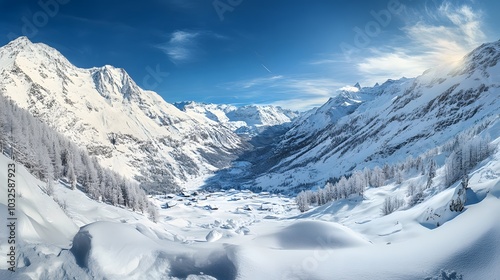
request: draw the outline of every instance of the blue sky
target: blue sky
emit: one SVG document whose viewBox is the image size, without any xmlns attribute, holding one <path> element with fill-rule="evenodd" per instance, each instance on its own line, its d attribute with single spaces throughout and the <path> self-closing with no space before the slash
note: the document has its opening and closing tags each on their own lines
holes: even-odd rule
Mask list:
<svg viewBox="0 0 500 280">
<path fill-rule="evenodd" d="M 307 1 L 303 0 L 148 0 L 137 1 L 96 0 L 42 0 L 38 1 L 0 0 L 0 45 L 4 45 L 17 36 L 26 35 L 34 42 L 43 42 L 56 48 L 76 66 L 87 68 L 108 64 L 125 69 L 141 87 L 156 91 L 168 102 L 191 100 L 210 103 L 249 104 L 272 104 L 302 111 L 320 105 L 336 94 L 339 88 L 360 82 L 361 86 L 371 86 L 377 82 L 381 83 L 390 78 L 414 77 L 433 66 L 458 59 L 481 43 L 500 39 L 498 28 L 500 5 L 498 0 L 470 0 L 452 1 L 430 0 L 368 0 L 364 1 L 330 0 Z"/>
</svg>

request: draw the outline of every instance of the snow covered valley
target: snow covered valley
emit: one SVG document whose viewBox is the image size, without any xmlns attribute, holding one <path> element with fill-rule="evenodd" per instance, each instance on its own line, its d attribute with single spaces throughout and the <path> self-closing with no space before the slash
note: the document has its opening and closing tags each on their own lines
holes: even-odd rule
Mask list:
<svg viewBox="0 0 500 280">
<path fill-rule="evenodd" d="M 273 194 L 231 190 L 218 192 L 188 191 L 183 193 L 162 195 L 149 198 L 160 208 L 158 222 L 154 223 L 143 214 L 92 200 L 79 190 L 72 190 L 62 183 L 57 184 L 52 198 L 45 193 L 45 183 L 34 178 L 21 166 L 17 165 L 17 242 L 18 266 L 15 273 L 7 270 L 7 258 L 5 254 L 0 255 L 0 279 L 304 279 L 495 279 L 500 274 L 500 215 L 500 152 L 496 152 L 492 157 L 480 164 L 470 173 L 469 186 L 476 199 L 466 203 L 463 212 L 453 215 L 446 209 L 459 184 L 443 191 L 429 190 L 436 194 L 414 207 L 397 211 L 385 216 L 380 213 L 385 197 L 399 193 L 403 198 L 410 183 L 423 179 L 418 175 L 399 184 L 393 183 L 365 190 L 364 199 L 354 196 L 300 213 L 293 198 Z M 0 180 L 7 181 L 7 166 L 11 160 L 0 156 Z M 0 212 L 2 221 L 6 221 L 7 205 L 6 197 L 2 196 Z M 0 251 L 6 252 L 8 247 L 6 233 L 2 231 Z M 440 227 L 428 226 L 436 216 L 442 216 Z M 3 183 L 0 192 L 7 193 Z M 438 169 L 438 179 L 444 170 Z M 498 145 L 500 138 L 493 141 Z"/>
</svg>

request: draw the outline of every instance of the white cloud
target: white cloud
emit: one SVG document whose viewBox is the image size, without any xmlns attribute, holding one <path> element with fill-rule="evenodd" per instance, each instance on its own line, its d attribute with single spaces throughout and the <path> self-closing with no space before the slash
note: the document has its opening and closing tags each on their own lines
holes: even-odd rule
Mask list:
<svg viewBox="0 0 500 280">
<path fill-rule="evenodd" d="M 189 61 L 193 56 L 195 52 L 195 48 L 197 43 L 196 40 L 200 35 L 200 32 L 176 31 L 171 34 L 168 42 L 164 44 L 158 46 L 158 48 L 165 52 L 171 61 L 175 63 L 184 62 Z"/>
<path fill-rule="evenodd" d="M 360 90 L 357 87 L 353 86 L 345 86 L 339 89 L 339 91 L 355 92 L 357 92 Z"/>
<path fill-rule="evenodd" d="M 255 78 L 255 79 L 239 81 L 226 84 L 225 87 L 230 90 L 247 89 L 253 88 L 254 87 L 267 86 L 271 87 L 274 83 L 275 84 L 277 80 L 283 79 L 284 77 L 280 75 L 274 75 L 276 76 L 267 77 Z"/>
<path fill-rule="evenodd" d="M 487 37 L 482 30 L 482 11 L 476 11 L 467 5 L 455 6 L 449 2 L 444 2 L 436 11 L 428 12 L 425 20 L 421 20 L 415 23 L 408 24 L 403 30 L 405 35 L 405 43 L 396 47 L 387 47 L 383 50 L 377 49 L 371 49 L 367 50 L 370 55 L 361 58 L 356 66 L 358 71 L 367 78 L 364 83 L 382 82 L 390 78 L 396 79 L 403 76 L 410 77 L 418 76 L 426 70 L 441 64 L 446 64 L 457 61 L 473 49 L 485 41 Z"/>
<path fill-rule="evenodd" d="M 437 7 L 433 10 L 427 10 L 423 14 L 419 14 L 419 20 L 411 22 L 409 16 L 406 27 L 402 29 L 403 38 L 397 37 L 397 44 L 388 46 L 368 48 L 357 54 L 357 57 L 351 57 L 354 64 L 348 63 L 346 67 L 352 67 L 353 74 L 365 77 L 360 79 L 362 84 L 371 85 L 384 82 L 388 79 L 398 79 L 402 77 L 415 77 L 422 74 L 425 70 L 443 64 L 459 61 L 463 56 L 488 39 L 482 30 L 482 12 L 478 11 L 467 5 L 458 6 L 445 1 L 442 5 Z M 284 80 L 282 85 L 292 92 L 302 92 L 302 95 L 294 95 L 288 100 L 277 100 L 275 104 L 290 108 L 308 108 L 319 105 L 329 97 L 334 96 L 341 85 L 330 80 L 290 79 Z M 329 64 L 336 65 L 347 62 L 338 59 L 338 54 L 309 62 L 310 65 L 324 65 Z M 353 87 L 345 87 L 342 89 L 348 89 Z"/>
<path fill-rule="evenodd" d="M 322 59 L 318 60 L 315 60 L 308 63 L 311 65 L 317 65 L 330 64 L 335 63 L 342 62 L 341 60 L 331 59 Z"/>
<path fill-rule="evenodd" d="M 331 79 L 323 79 L 319 78 L 315 79 L 309 79 L 305 78 L 301 79 L 291 79 L 285 82 L 289 88 L 294 90 L 295 92 L 302 93 L 307 96 L 312 97 L 317 97 L 326 98 L 326 100 L 331 97 L 336 95 L 337 89 L 343 85 Z"/>
<path fill-rule="evenodd" d="M 385 53 L 374 50 L 372 50 L 373 56 L 365 58 L 361 62 L 357 64 L 357 70 L 365 76 L 363 83 L 364 84 L 372 85 L 378 82 L 380 83 L 390 78 L 396 79 L 404 76 L 407 77 L 415 77 L 423 73 L 427 69 L 433 66 L 433 61 L 427 61 L 424 55 L 409 55 L 403 50 L 396 49 L 391 53 Z"/>
<path fill-rule="evenodd" d="M 286 109 L 303 112 L 322 105 L 329 99 L 325 97 L 313 97 L 311 98 L 301 98 L 281 100 L 276 101 L 269 104 L 270 105 L 279 106 Z"/>
<path fill-rule="evenodd" d="M 193 39 L 199 36 L 199 33 L 197 32 L 176 31 L 175 31 L 176 32 L 172 33 L 171 38 L 169 42 L 169 44 L 174 45 L 180 45 L 192 43 Z"/>
<path fill-rule="evenodd" d="M 174 63 L 179 63 L 188 62 L 194 59 L 201 51 L 200 44 L 200 40 L 204 38 L 209 38 L 221 40 L 228 39 L 224 36 L 208 31 L 187 31 L 179 30 L 170 34 L 168 42 L 165 43 L 158 46 L 157 47 L 166 53 L 170 60 Z"/>
<path fill-rule="evenodd" d="M 474 10 L 468 6 L 455 7 L 446 1 L 437 12 L 441 19 L 447 20 L 452 24 L 435 24 L 420 22 L 414 25 L 407 27 L 406 31 L 411 42 L 422 48 L 425 52 L 426 57 L 437 59 L 440 63 L 444 63 L 458 60 L 487 39 L 482 30 L 482 12 Z"/>
</svg>

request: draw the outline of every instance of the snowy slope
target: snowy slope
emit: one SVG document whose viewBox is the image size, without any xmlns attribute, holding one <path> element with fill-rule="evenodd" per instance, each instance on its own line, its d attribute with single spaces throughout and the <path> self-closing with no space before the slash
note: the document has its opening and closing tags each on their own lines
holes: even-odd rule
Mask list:
<svg viewBox="0 0 500 280">
<path fill-rule="evenodd" d="M 17 218 L 16 225 L 16 246 L 18 257 L 18 267 L 29 266 L 31 263 L 29 254 L 36 254 L 23 249 L 27 247 L 35 247 L 40 255 L 57 256 L 62 250 L 71 248 L 72 240 L 78 229 L 78 228 L 56 203 L 53 199 L 44 193 L 45 184 L 31 176 L 23 166 L 17 164 L 15 173 L 16 187 L 16 209 L 15 213 Z M 7 257 L 8 248 L 12 245 L 7 243 L 8 233 L 5 229 L 0 232 L 0 250 L 2 253 L 0 256 L 0 278 L 5 279 L 9 279 L 12 274 L 9 275 Z M 7 184 L 3 182 L 0 186 L 0 193 L 2 193 L 0 200 L 0 218 L 3 223 L 7 223 Z M 4 156 L 0 154 L 0 180 L 7 183 L 7 165 L 14 162 L 9 160 Z M 49 263 L 46 268 L 48 270 L 55 269 L 56 263 L 61 261 Z"/>
<path fill-rule="evenodd" d="M 18 214 L 19 220 L 18 239 L 21 244 L 18 248 L 19 264 L 15 273 L 6 270 L 4 253 L 0 273 L 0 279 L 245 279 L 495 279 L 500 273 L 498 265 L 500 261 L 500 217 L 496 214 L 500 209 L 500 150 L 478 165 L 469 175 L 469 186 L 478 199 L 467 203 L 463 212 L 447 218 L 440 227 L 428 228 L 423 219 L 430 209 L 438 209 L 448 204 L 457 186 L 443 190 L 436 186 L 434 194 L 417 206 L 397 211 L 384 217 L 379 212 L 385 196 L 404 192 L 411 183 L 419 180 L 420 173 L 397 186 L 392 184 L 366 190 L 364 199 L 355 198 L 338 201 L 300 214 L 291 198 L 265 193 L 255 194 L 248 191 L 237 191 L 159 196 L 151 199 L 160 209 L 160 221 L 155 224 L 139 213 L 90 200 L 80 190 L 72 190 L 61 184 L 56 184 L 54 196 L 65 209 L 60 209 L 57 203 L 43 192 L 44 185 L 18 165 L 17 180 L 18 191 L 23 194 L 18 200 Z M 0 180 L 7 180 L 6 165 L 11 161 L 0 154 Z M 1 218 L 5 220 L 6 200 L 0 201 Z M 443 169 L 439 169 L 436 181 L 442 180 Z M 498 132 L 493 143 L 498 148 L 500 141 Z M 3 235 L 0 247 L 5 252 L 5 239 Z M 0 192 L 6 193 L 6 187 L 2 185 Z"/>
<path fill-rule="evenodd" d="M 45 183 L 38 181 L 29 174 L 23 166 L 17 165 L 16 171 L 17 203 L 16 211 L 19 234 L 17 237 L 24 242 L 64 248 L 69 248 L 71 244 L 71 239 L 78 229 L 76 225 L 71 221 L 54 201 L 42 191 L 45 189 Z M 0 191 L 2 194 L 0 202 L 1 209 L 2 221 L 6 221 L 7 207 L 7 185 L 3 182 L 0 187 Z M 7 164 L 14 161 L 8 161 L 3 155 L 0 158 L 0 164 L 2 171 L 0 174 L 0 180 L 7 183 Z M 4 245 L 6 240 L 5 236 L 6 232 L 2 230 L 2 252 L 6 251 Z M 3 258 L 1 264 L 6 265 Z M 6 257 L 3 253 L 0 258 Z"/>
<path fill-rule="evenodd" d="M 91 154 L 96 155 L 104 165 L 110 167 L 124 176 L 141 180 L 145 178 L 152 179 L 157 174 L 156 181 L 166 181 L 174 185 L 212 172 L 226 165 L 245 145 L 238 136 L 224 126 L 204 119 L 192 117 L 166 102 L 156 92 L 141 90 L 123 69 L 119 69 L 109 66 L 87 69 L 76 68 L 55 49 L 40 43 L 34 44 L 25 37 L 21 37 L 0 49 L 0 92 L 15 102 L 77 143 L 87 147 Z"/>
<path fill-rule="evenodd" d="M 292 122 L 300 113 L 278 107 L 267 105 L 250 105 L 239 107 L 228 105 L 209 104 L 193 102 L 174 103 L 174 105 L 194 118 L 206 118 L 222 124 L 239 134 L 247 134 L 251 136 L 259 133 L 269 127 L 286 124 Z"/>
<path fill-rule="evenodd" d="M 267 171 L 249 185 L 261 186 L 265 189 L 289 190 L 305 187 L 323 186 L 329 178 L 338 178 L 347 173 L 367 167 L 381 166 L 386 163 L 402 161 L 410 155 L 414 157 L 446 142 L 462 131 L 484 121 L 498 119 L 500 86 L 500 41 L 481 46 L 455 64 L 441 66 L 427 71 L 422 75 L 414 79 L 391 80 L 379 86 L 342 93 L 314 111 L 297 119 L 277 147 L 268 154 L 270 160 L 260 162 L 267 167 L 258 169 Z"/>
</svg>

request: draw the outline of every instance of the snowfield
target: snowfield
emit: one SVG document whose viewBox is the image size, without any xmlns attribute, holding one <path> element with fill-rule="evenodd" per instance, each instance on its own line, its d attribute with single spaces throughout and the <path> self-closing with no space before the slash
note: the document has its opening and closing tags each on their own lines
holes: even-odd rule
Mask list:
<svg viewBox="0 0 500 280">
<path fill-rule="evenodd" d="M 201 191 L 162 195 L 150 198 L 160 210 L 160 220 L 155 224 L 140 213 L 91 200 L 79 190 L 71 190 L 62 183 L 57 184 L 53 198 L 44 193 L 45 184 L 32 177 L 22 166 L 18 166 L 18 230 L 18 267 L 15 273 L 6 270 L 6 254 L 0 255 L 0 279 L 7 279 L 261 279 L 494 279 L 500 275 L 500 215 L 500 151 L 476 167 L 470 174 L 469 187 L 475 198 L 467 201 L 464 212 L 452 214 L 447 207 L 459 184 L 437 192 L 420 204 L 382 217 L 381 208 L 385 196 L 399 194 L 403 197 L 409 184 L 419 180 L 419 174 L 397 186 L 393 183 L 377 188 L 366 189 L 364 199 L 354 196 L 300 213 L 292 198 L 274 194 L 232 190 L 210 193 Z M 0 180 L 6 181 L 6 169 L 9 159 L 0 156 Z M 6 221 L 6 197 L 2 196 L 0 211 L 2 220 Z M 2 230 L 0 251 L 7 252 L 6 235 Z M 0 191 L 6 193 L 6 187 L 2 183 Z M 496 134 L 495 146 L 500 140 Z M 443 171 L 438 169 L 438 178 Z"/>
</svg>

